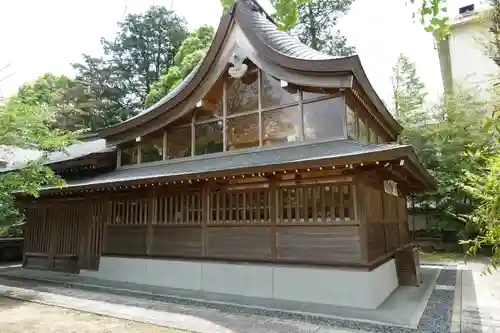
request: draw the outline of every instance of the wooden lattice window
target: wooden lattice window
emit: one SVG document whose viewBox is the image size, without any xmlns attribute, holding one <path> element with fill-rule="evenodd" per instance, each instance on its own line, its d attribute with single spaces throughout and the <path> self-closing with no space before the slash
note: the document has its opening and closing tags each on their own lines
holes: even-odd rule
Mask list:
<svg viewBox="0 0 500 333">
<path fill-rule="evenodd" d="M 321 185 L 312 185 L 297 187 L 284 187 L 279 189 L 279 203 L 281 203 L 281 207 L 278 211 L 280 216 L 279 217 L 280 223 L 327 223 L 335 221 L 350 220 L 354 220 L 353 190 L 352 185 L 339 185 L 323 184 Z"/>
<path fill-rule="evenodd" d="M 202 198 L 200 192 L 175 192 L 173 194 L 157 198 L 157 219 L 156 223 L 160 224 L 179 225 L 200 225 L 203 217 L 202 210 Z"/>
<path fill-rule="evenodd" d="M 271 215 L 271 197 L 269 189 L 262 189 L 223 191 L 212 194 L 211 199 L 211 221 L 208 223 L 217 224 L 238 223 L 263 224 L 270 223 Z"/>
<path fill-rule="evenodd" d="M 110 224 L 119 224 L 123 225 L 138 224 L 146 224 L 148 219 L 148 199 L 123 199 L 121 200 L 114 200 L 113 203 L 112 216 Z"/>
</svg>

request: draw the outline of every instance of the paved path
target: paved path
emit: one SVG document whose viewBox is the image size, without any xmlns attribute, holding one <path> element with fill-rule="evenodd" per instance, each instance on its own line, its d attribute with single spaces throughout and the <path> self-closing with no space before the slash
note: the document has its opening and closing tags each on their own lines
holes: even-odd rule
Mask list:
<svg viewBox="0 0 500 333">
<path fill-rule="evenodd" d="M 334 328 L 301 322 L 260 316 L 253 316 L 224 313 L 216 310 L 177 305 L 125 296 L 119 296 L 111 294 L 86 291 L 55 286 L 41 286 L 34 283 L 9 281 L 3 280 L 0 284 L 0 295 L 33 302 L 110 316 L 125 319 L 194 332 L 229 333 L 251 332 L 256 333 L 276 333 L 280 332 L 293 333 L 329 333 L 356 332 L 352 330 Z"/>
<path fill-rule="evenodd" d="M 484 264 L 475 262 L 471 262 L 464 267 L 469 270 L 464 270 L 462 274 L 462 332 L 467 333 L 474 333 L 478 332 L 489 333 L 500 333 L 500 272 L 496 271 L 491 275 L 482 275 L 484 268 Z"/>
<path fill-rule="evenodd" d="M 17 298 L 89 312 L 98 313 L 115 317 L 134 320 L 162 326 L 197 332 L 208 332 L 212 333 L 225 332 L 274 332 L 301 333 L 305 332 L 324 333 L 361 332 L 342 328 L 333 328 L 328 326 L 311 323 L 260 316 L 249 316 L 248 314 L 228 313 L 215 309 L 188 306 L 155 301 L 127 296 L 84 290 L 72 289 L 56 285 L 41 285 L 34 282 L 32 287 L 24 288 L 31 282 L 0 281 L 0 295 L 6 294 Z M 460 265 L 462 269 L 461 279 L 461 294 L 455 300 L 455 309 L 454 318 L 458 314 L 458 325 L 452 332 L 474 333 L 478 332 L 489 333 L 500 333 L 500 272 L 493 272 L 493 275 L 482 275 L 484 264 L 471 262 L 466 265 Z"/>
</svg>

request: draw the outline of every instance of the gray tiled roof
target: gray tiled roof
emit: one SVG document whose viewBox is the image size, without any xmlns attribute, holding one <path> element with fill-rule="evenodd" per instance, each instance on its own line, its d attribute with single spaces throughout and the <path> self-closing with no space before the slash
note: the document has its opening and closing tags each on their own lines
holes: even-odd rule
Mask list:
<svg viewBox="0 0 500 333">
<path fill-rule="evenodd" d="M 67 184 L 67 188 L 74 188 L 88 186 L 116 184 L 130 181 L 174 177 L 178 176 L 203 177 L 208 173 L 223 171 L 229 171 L 247 168 L 255 168 L 267 166 L 275 166 L 313 161 L 326 160 L 350 156 L 359 156 L 359 160 L 363 161 L 363 154 L 395 150 L 409 147 L 404 145 L 380 144 L 364 145 L 352 140 L 338 140 L 319 143 L 294 145 L 285 147 L 221 153 L 189 158 L 174 160 L 136 167 L 120 169 L 88 179 L 71 182 Z"/>
<path fill-rule="evenodd" d="M 44 164 L 51 164 L 75 159 L 95 153 L 105 152 L 114 150 L 114 147 L 108 148 L 106 147 L 106 143 L 104 139 L 92 139 L 94 140 L 85 141 L 77 143 L 68 147 L 63 151 L 59 151 L 49 154 L 47 162 Z M 0 147 L 0 157 L 5 158 L 8 163 L 7 167 L 3 169 L 0 169 L 0 172 L 11 171 L 22 167 L 30 161 L 36 160 L 42 156 L 41 152 L 35 149 L 25 149 L 13 147 L 5 147 Z"/>
<path fill-rule="evenodd" d="M 278 29 L 276 25 L 264 14 L 261 11 L 253 1 L 254 0 L 240 0 L 238 4 L 244 20 L 252 23 L 252 28 L 256 34 L 267 45 L 277 52 L 293 58 L 308 60 L 318 60 L 335 59 L 336 57 L 320 52 L 302 43 L 301 41 L 287 33 Z"/>
</svg>

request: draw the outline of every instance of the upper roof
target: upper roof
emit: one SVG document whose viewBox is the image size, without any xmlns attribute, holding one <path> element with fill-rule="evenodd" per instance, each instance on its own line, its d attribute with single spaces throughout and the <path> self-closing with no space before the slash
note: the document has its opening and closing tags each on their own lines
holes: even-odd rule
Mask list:
<svg viewBox="0 0 500 333">
<path fill-rule="evenodd" d="M 115 144 L 131 140 L 155 131 L 167 125 L 193 109 L 208 90 L 207 84 L 214 76 L 219 77 L 224 69 L 235 46 L 242 48 L 257 65 L 277 78 L 300 85 L 329 87 L 326 79 L 346 75 L 353 76 L 362 90 L 374 107 L 374 119 L 391 132 L 391 136 L 395 139 L 402 129 L 389 112 L 371 85 L 357 55 L 346 57 L 335 57 L 319 52 L 304 44 L 292 36 L 280 30 L 265 11 L 254 0 L 238 0 L 234 7 L 222 17 L 211 47 L 202 61 L 179 85 L 158 102 L 136 116 L 121 123 L 101 130 L 100 135 L 107 140 L 109 144 Z M 353 80 L 344 80 L 339 88 L 352 88 L 354 84 Z M 219 65 L 225 61 L 224 66 Z"/>
</svg>

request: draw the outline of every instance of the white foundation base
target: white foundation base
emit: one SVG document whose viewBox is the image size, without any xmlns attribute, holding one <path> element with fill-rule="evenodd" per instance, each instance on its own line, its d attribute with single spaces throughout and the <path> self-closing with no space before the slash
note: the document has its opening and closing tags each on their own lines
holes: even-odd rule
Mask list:
<svg viewBox="0 0 500 333">
<path fill-rule="evenodd" d="M 181 289 L 186 289 L 202 292 L 217 293 L 282 300 L 305 302 L 369 309 L 376 309 L 398 286 L 397 276 L 394 259 L 369 272 L 352 269 L 299 267 L 295 266 L 198 262 L 171 260 L 101 257 L 99 271 L 80 271 L 81 275 L 103 279 Z"/>
</svg>

